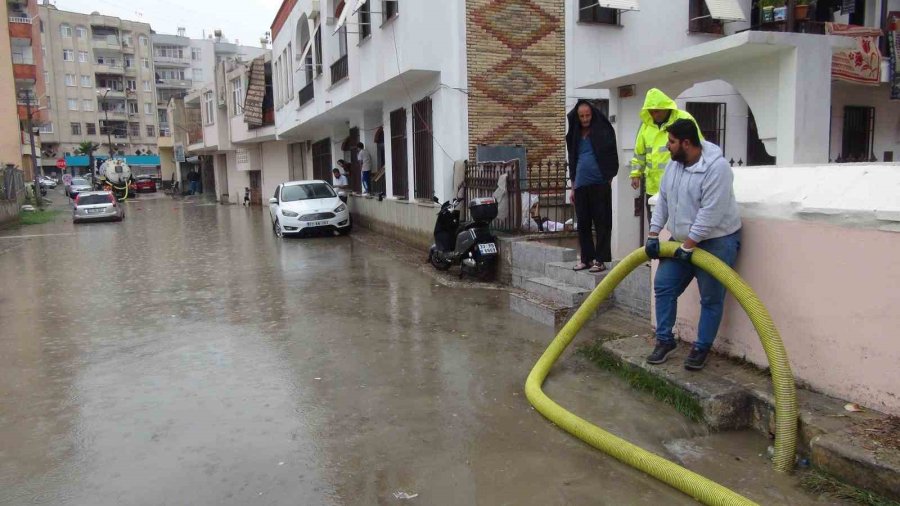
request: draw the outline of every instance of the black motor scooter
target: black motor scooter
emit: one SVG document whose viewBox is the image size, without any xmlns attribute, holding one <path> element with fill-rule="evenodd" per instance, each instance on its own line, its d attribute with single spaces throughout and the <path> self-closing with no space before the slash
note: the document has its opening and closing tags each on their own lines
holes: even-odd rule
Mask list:
<svg viewBox="0 0 900 506">
<path fill-rule="evenodd" d="M 469 201 L 468 208 L 473 221 L 460 224 L 459 197 L 443 203 L 438 214 L 434 230 L 434 243 L 430 248 L 428 261 L 437 269 L 445 271 L 455 264 L 460 264 L 460 278 L 469 274 L 481 280 L 488 280 L 494 278 L 498 254 L 497 239 L 490 231 L 490 223 L 498 214 L 497 201 L 492 198 L 476 198 Z M 434 200 L 437 204 L 439 201 L 435 196 Z"/>
</svg>

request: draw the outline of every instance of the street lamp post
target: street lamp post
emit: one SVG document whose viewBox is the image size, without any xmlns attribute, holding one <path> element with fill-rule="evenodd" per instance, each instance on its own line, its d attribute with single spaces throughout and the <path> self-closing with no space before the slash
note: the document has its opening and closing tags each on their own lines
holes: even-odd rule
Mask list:
<svg viewBox="0 0 900 506">
<path fill-rule="evenodd" d="M 34 196 L 35 202 L 39 208 L 43 206 L 43 202 L 40 195 L 40 175 L 36 165 L 37 161 L 34 134 L 31 90 L 27 89 L 23 91 L 27 114 L 27 125 L 29 136 L 31 156 L 31 161 L 34 184 Z"/>
</svg>

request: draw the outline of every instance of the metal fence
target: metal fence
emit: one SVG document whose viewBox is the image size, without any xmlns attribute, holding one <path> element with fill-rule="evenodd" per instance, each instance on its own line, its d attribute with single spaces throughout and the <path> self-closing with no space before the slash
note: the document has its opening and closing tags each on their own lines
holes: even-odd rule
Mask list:
<svg viewBox="0 0 900 506">
<path fill-rule="evenodd" d="M 24 175 L 22 171 L 14 166 L 7 166 L 0 168 L 0 200 L 7 201 L 17 201 L 20 195 L 25 192 Z"/>
<path fill-rule="evenodd" d="M 569 182 L 566 162 L 547 162 L 530 165 L 524 173 L 520 173 L 518 159 L 505 162 L 479 162 L 473 165 L 466 164 L 463 186 L 465 202 L 461 206 L 463 216 L 467 217 L 467 204 L 471 199 L 479 197 L 495 197 L 498 203 L 498 216 L 491 225 L 496 230 L 515 234 L 552 233 L 570 231 L 574 222 L 574 207 L 569 201 Z"/>
</svg>

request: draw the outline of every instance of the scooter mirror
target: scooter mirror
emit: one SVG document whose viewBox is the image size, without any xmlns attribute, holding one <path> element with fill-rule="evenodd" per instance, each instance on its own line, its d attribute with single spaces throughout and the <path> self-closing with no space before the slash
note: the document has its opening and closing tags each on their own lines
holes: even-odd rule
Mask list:
<svg viewBox="0 0 900 506">
<path fill-rule="evenodd" d="M 433 196 L 433 198 L 432 199 L 434 203 L 440 203 L 440 201 L 437 196 Z"/>
</svg>

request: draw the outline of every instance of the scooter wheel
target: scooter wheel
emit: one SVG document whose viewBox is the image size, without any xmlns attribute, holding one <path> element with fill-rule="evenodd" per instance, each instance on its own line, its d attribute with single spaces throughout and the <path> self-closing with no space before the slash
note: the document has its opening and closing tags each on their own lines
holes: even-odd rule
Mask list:
<svg viewBox="0 0 900 506">
<path fill-rule="evenodd" d="M 450 262 L 443 261 L 436 255 L 432 254 L 430 258 L 431 263 L 437 270 L 444 271 L 448 270 L 451 266 Z"/>
</svg>

